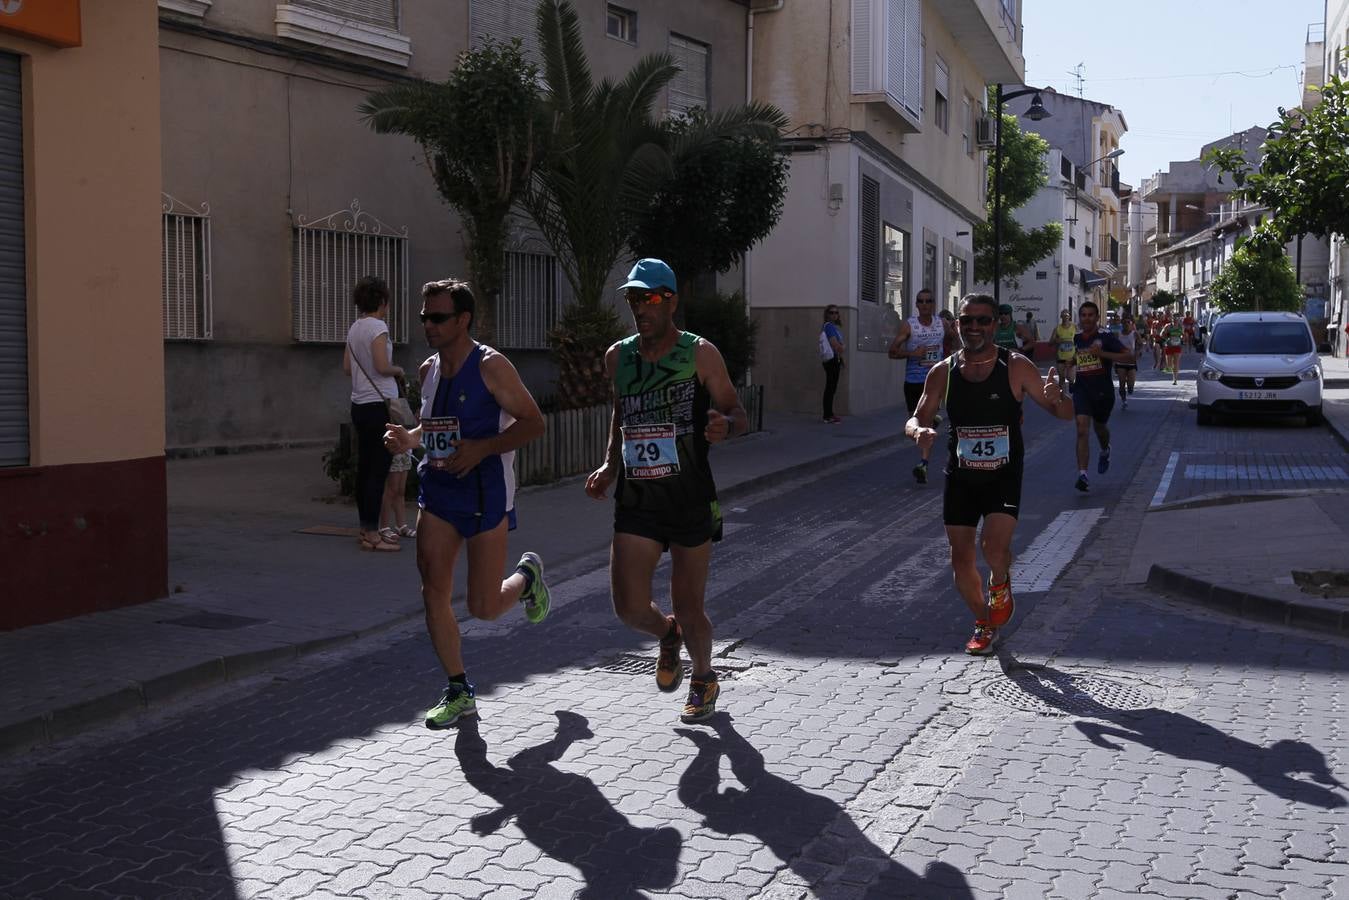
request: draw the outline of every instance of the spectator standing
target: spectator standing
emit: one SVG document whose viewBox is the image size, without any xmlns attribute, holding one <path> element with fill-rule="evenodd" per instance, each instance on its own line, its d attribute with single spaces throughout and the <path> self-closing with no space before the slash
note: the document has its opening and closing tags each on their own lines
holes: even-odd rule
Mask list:
<svg viewBox="0 0 1349 900">
<path fill-rule="evenodd" d="M 388 416 L 386 400 L 397 396 L 397 378 L 404 374 L 403 369 L 392 362 L 392 347 L 387 321 L 390 297 L 387 284 L 378 277 L 368 276 L 357 282 L 352 294 L 359 315 L 349 328 L 343 359 L 343 369 L 351 378 L 351 421 L 355 431 L 358 457 L 355 493 L 359 520 L 361 550 L 398 551 L 399 543 L 386 540 L 379 534 L 379 520 L 385 486 L 392 459 L 382 440 Z"/>
<path fill-rule="evenodd" d="M 825 376 L 825 387 L 823 397 L 823 422 L 835 425 L 843 420 L 834 414 L 833 402 L 836 392 L 841 370 L 844 364 L 843 355 L 843 335 L 840 327 L 841 315 L 839 308 L 831 304 L 826 308 L 819 338 L 819 349 Z"/>
</svg>

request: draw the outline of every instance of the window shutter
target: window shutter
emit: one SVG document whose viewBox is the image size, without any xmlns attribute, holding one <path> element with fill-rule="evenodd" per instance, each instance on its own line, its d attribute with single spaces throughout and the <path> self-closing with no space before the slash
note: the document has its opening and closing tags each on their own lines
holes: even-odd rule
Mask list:
<svg viewBox="0 0 1349 900">
<path fill-rule="evenodd" d="M 673 114 L 685 113 L 695 107 L 708 107 L 708 46 L 702 43 L 671 34 L 669 40 L 669 51 L 680 71 L 670 83 L 668 109 Z"/>
<path fill-rule="evenodd" d="M 879 277 L 880 261 L 880 217 L 879 212 L 880 186 L 878 181 L 862 174 L 860 183 L 859 228 L 859 300 L 875 303 L 880 299 Z"/>
<path fill-rule="evenodd" d="M 949 100 L 951 96 L 949 85 L 949 68 L 943 59 L 938 54 L 935 58 L 935 72 L 934 87 L 936 91 Z"/>
<path fill-rule="evenodd" d="M 400 22 L 399 0 L 288 0 L 294 5 L 323 12 L 346 19 L 395 31 L 399 30 Z"/>
<path fill-rule="evenodd" d="M 0 466 L 24 466 L 30 462 L 27 307 L 25 260 L 25 237 L 22 93 L 20 57 L 4 52 L 0 57 L 0 220 Z"/>
<path fill-rule="evenodd" d="M 484 37 L 503 44 L 519 38 L 525 57 L 537 64 L 540 60 L 537 32 L 537 4 L 531 0 L 470 0 L 470 36 L 473 47 L 479 46 Z"/>
<path fill-rule="evenodd" d="M 899 0 L 904 7 L 903 30 L 905 51 L 904 90 L 902 96 L 903 105 L 916 116 L 920 116 L 923 108 L 923 92 L 922 75 L 923 71 L 922 50 L 922 22 L 921 18 L 922 0 Z"/>
<path fill-rule="evenodd" d="M 904 96 L 905 62 L 906 46 L 903 31 L 904 14 L 903 9 L 906 0 L 886 0 L 885 20 L 884 25 L 885 47 L 884 90 L 898 103 L 902 103 Z"/>
<path fill-rule="evenodd" d="M 875 0 L 853 0 L 852 8 L 851 49 L 851 77 L 853 93 L 870 93 L 876 89 L 875 84 L 874 28 Z"/>
</svg>

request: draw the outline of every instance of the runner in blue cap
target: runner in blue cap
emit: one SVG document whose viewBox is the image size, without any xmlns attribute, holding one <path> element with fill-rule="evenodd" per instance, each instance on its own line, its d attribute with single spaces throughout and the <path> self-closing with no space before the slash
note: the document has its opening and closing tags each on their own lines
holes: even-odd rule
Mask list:
<svg viewBox="0 0 1349 900">
<path fill-rule="evenodd" d="M 674 314 L 678 304 L 676 275 L 662 260 L 639 259 L 622 287 L 638 333 L 610 346 L 604 359 L 615 392 L 610 441 L 603 464 L 589 476 L 584 489 L 590 497 L 603 500 L 610 485 L 616 485 L 614 531 L 610 568 L 615 612 L 626 625 L 661 639 L 655 680 L 660 691 L 675 692 L 682 681 L 681 645 L 687 647 L 692 664 L 691 688 L 680 719 L 685 722 L 699 722 L 714 713 L 720 689 L 711 663 L 712 626 L 703 606 L 712 545 L 721 538 L 722 522 L 708 456 L 709 445 L 745 431 L 748 422 L 720 353 L 711 342 L 675 327 Z M 673 615 L 667 617 L 653 600 L 653 577 L 664 551 L 670 551 Z"/>
</svg>

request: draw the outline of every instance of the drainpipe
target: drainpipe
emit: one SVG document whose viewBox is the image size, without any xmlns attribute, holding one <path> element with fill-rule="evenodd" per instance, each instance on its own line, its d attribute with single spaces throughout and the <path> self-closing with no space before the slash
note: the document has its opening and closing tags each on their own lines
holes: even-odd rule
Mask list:
<svg viewBox="0 0 1349 900">
<path fill-rule="evenodd" d="M 747 12 L 746 47 L 746 76 L 745 99 L 746 103 L 751 102 L 753 97 L 753 60 L 754 38 L 754 17 L 759 14 L 781 11 L 786 0 L 777 0 L 773 5 L 759 9 L 753 8 L 751 0 L 751 5 Z M 751 314 L 751 269 L 749 256 L 753 251 L 747 251 L 745 255 L 743 277 L 745 302 L 747 315 Z M 753 384 L 752 368 L 746 375 L 746 384 Z"/>
</svg>

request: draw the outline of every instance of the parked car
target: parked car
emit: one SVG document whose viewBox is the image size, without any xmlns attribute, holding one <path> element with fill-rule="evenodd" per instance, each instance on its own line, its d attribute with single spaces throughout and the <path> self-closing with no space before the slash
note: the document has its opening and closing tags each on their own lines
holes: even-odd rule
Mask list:
<svg viewBox="0 0 1349 900">
<path fill-rule="evenodd" d="M 1213 322 L 1206 354 L 1197 373 L 1198 424 L 1209 425 L 1217 414 L 1304 416 L 1309 426 L 1322 422 L 1323 372 L 1307 321 L 1299 314 L 1284 312 L 1230 312 Z"/>
</svg>

